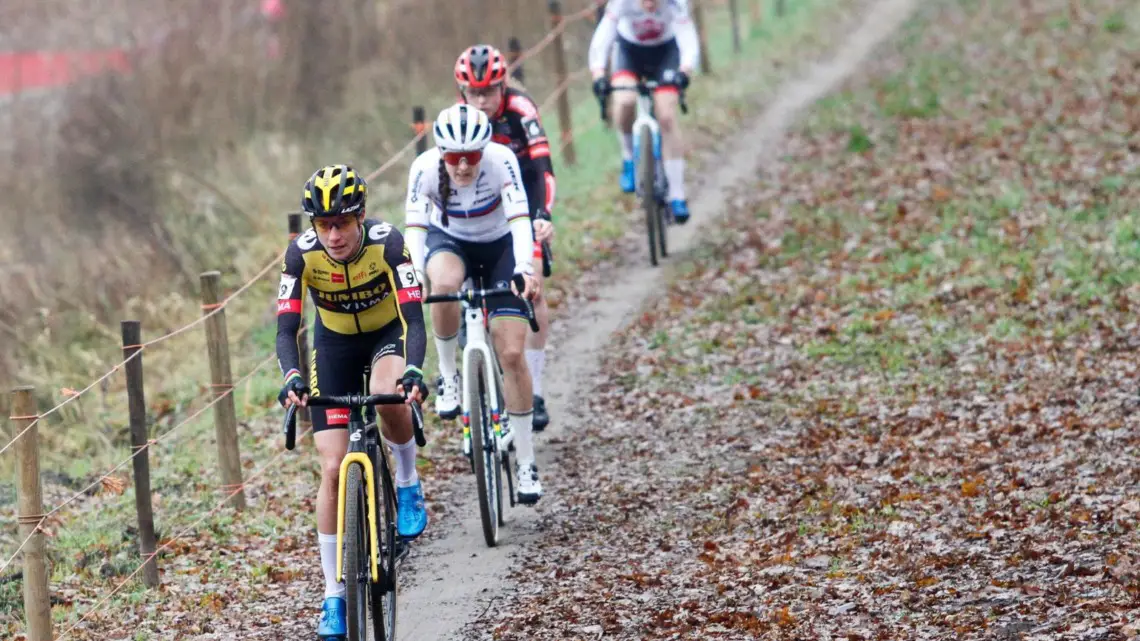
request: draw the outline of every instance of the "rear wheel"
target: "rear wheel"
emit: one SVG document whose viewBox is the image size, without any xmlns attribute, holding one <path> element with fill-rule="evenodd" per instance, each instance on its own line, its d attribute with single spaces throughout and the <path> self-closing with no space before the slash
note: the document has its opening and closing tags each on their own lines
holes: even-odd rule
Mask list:
<svg viewBox="0 0 1140 641">
<path fill-rule="evenodd" d="M 649 243 L 651 265 L 657 266 L 658 262 L 657 256 L 660 219 L 656 194 L 656 187 L 655 172 L 656 162 L 653 151 L 653 139 L 651 127 L 644 125 L 639 135 L 638 183 L 642 210 L 646 220 Z"/>
<path fill-rule="evenodd" d="M 485 381 L 485 367 L 482 353 L 474 350 L 469 371 L 475 374 L 474 384 L 466 385 L 466 405 L 470 410 L 471 445 L 478 493 L 480 514 L 485 541 L 489 547 L 497 546 L 498 524 L 498 508 L 499 496 L 496 482 L 498 462 L 493 451 L 493 430 Z M 488 433 L 492 433 L 492 439 L 487 438 Z"/>
<path fill-rule="evenodd" d="M 351 463 L 348 467 L 346 478 L 346 505 L 344 529 L 344 565 L 343 569 L 346 591 L 348 641 L 367 641 L 370 588 L 368 538 L 366 512 L 366 500 L 363 481 L 363 466 L 359 463 Z"/>
</svg>

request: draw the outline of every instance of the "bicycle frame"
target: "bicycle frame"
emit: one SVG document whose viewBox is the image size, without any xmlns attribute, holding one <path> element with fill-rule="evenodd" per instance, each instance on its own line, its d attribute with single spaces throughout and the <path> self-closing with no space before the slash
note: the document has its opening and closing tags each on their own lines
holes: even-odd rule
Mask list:
<svg viewBox="0 0 1140 641">
<path fill-rule="evenodd" d="M 336 548 L 337 580 L 343 581 L 343 547 L 347 492 L 347 477 L 349 465 L 357 462 L 363 467 L 366 499 L 366 518 L 368 522 L 371 579 L 371 583 L 379 583 L 380 529 L 377 516 L 378 505 L 377 472 L 376 465 L 390 477 L 392 467 L 386 450 L 383 446 L 373 404 L 403 404 L 404 396 L 383 394 L 365 396 L 353 395 L 322 398 L 318 396 L 310 398 L 310 407 L 328 406 L 338 404 L 368 404 L 365 410 L 370 421 L 365 422 L 359 405 L 350 406 L 348 430 L 349 442 L 348 450 L 339 467 L 338 495 L 337 544 Z M 288 408 L 284 424 L 286 450 L 293 450 L 296 442 L 296 412 L 299 406 L 293 405 Z M 413 430 L 418 444 L 422 441 L 422 421 L 414 407 L 412 413 Z"/>
<path fill-rule="evenodd" d="M 650 92 L 639 90 L 637 101 L 637 115 L 632 126 L 633 138 L 633 149 L 638 150 L 640 146 L 640 137 L 644 127 L 648 127 L 652 138 L 652 144 L 655 167 L 655 184 L 648 187 L 653 192 L 645 192 L 648 186 L 638 183 L 635 188 L 639 194 L 653 193 L 658 200 L 662 202 L 667 189 L 666 181 L 662 165 L 662 157 L 660 127 L 653 113 L 653 104 Z M 634 159 L 635 163 L 640 162 L 640 158 L 635 154 Z M 635 176 L 640 182 L 640 172 L 635 172 Z"/>
<path fill-rule="evenodd" d="M 482 354 L 484 371 L 484 379 L 491 402 L 491 416 L 494 433 L 500 452 L 505 451 L 513 440 L 513 431 L 503 436 L 501 419 L 503 409 L 499 404 L 502 381 L 499 364 L 491 342 L 487 340 L 484 312 L 481 305 L 473 305 L 466 301 L 461 301 L 467 333 L 467 338 L 462 357 L 462 383 L 464 387 L 460 402 L 466 402 L 468 385 L 477 384 L 472 362 L 476 353 Z M 464 438 L 470 438 L 470 408 L 464 406 L 462 416 Z"/>
<path fill-rule="evenodd" d="M 369 450 L 374 448 L 376 457 L 385 456 L 385 461 L 380 465 L 387 465 L 386 453 L 382 451 L 375 436 L 366 435 L 366 425 L 356 410 L 350 410 L 349 427 L 349 449 L 340 464 L 338 485 L 337 542 L 336 552 L 337 582 L 343 581 L 343 548 L 348 466 L 355 462 L 361 464 L 365 472 L 364 476 L 367 511 L 370 557 L 371 583 L 379 582 L 380 575 L 378 569 L 379 547 L 378 533 L 376 477 L 372 457 Z"/>
</svg>

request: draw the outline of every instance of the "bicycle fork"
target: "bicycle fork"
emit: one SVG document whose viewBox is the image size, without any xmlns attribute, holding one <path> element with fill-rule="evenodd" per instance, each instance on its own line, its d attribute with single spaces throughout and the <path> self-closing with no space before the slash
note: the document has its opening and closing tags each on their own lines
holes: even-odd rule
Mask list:
<svg viewBox="0 0 1140 641">
<path fill-rule="evenodd" d="M 654 168 L 655 184 L 647 186 L 640 183 L 641 171 L 635 171 L 635 178 L 638 182 L 636 186 L 637 193 L 646 194 L 645 189 L 652 190 L 647 193 L 653 193 L 657 191 L 662 180 L 663 173 L 662 160 L 662 141 L 658 123 L 653 119 L 640 113 L 633 125 L 633 144 L 635 163 L 641 163 L 639 151 L 640 150 L 642 130 L 648 125 L 652 139 L 652 153 L 654 161 Z"/>
<path fill-rule="evenodd" d="M 513 439 L 513 430 L 504 437 L 502 426 L 502 409 L 499 405 L 498 378 L 494 372 L 495 362 L 487 342 L 487 333 L 482 321 L 481 310 L 467 309 L 465 313 L 468 341 L 463 353 L 462 372 L 462 379 L 464 390 L 462 402 L 463 408 L 462 419 L 464 444 L 470 443 L 470 412 L 477 409 L 466 405 L 466 401 L 469 396 L 466 392 L 467 386 L 476 384 L 476 372 L 471 361 L 477 351 L 481 357 L 484 382 L 490 403 L 490 413 L 494 437 L 501 451 L 508 447 Z M 491 452 L 493 444 L 484 442 L 484 448 Z"/>
<path fill-rule="evenodd" d="M 347 476 L 348 466 L 354 463 L 360 463 L 364 471 L 364 479 L 369 537 L 371 582 L 376 584 L 379 580 L 378 564 L 379 550 L 377 522 L 375 476 L 372 462 L 364 452 L 356 451 L 347 453 L 340 465 L 338 489 L 338 504 L 336 556 L 337 580 L 343 583 L 343 545 L 347 487 Z"/>
</svg>

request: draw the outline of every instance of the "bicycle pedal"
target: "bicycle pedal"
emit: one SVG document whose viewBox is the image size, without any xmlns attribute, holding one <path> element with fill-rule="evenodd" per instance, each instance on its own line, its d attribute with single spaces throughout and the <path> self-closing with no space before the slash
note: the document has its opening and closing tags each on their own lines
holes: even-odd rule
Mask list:
<svg viewBox="0 0 1140 641">
<path fill-rule="evenodd" d="M 410 553 L 410 540 L 401 538 L 397 538 L 396 545 L 396 555 L 395 559 L 397 563 L 402 562 Z"/>
</svg>

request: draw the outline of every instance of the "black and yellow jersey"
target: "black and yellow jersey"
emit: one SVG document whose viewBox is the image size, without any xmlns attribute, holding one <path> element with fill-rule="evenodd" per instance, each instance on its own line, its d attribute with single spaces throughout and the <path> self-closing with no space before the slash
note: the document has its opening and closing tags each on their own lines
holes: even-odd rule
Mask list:
<svg viewBox="0 0 1140 641">
<path fill-rule="evenodd" d="M 408 364 L 421 368 L 426 347 L 426 333 L 423 326 L 422 292 L 401 232 L 387 223 L 365 219 L 362 244 L 355 258 L 342 262 L 329 257 L 312 228 L 292 240 L 286 251 L 278 295 L 278 358 L 282 371 L 286 376 L 299 365 L 295 339 L 299 326 L 304 294 L 307 290 L 317 311 L 317 336 L 327 332 L 343 335 L 367 334 L 380 331 L 395 323 L 401 324 L 404 330 Z"/>
</svg>

